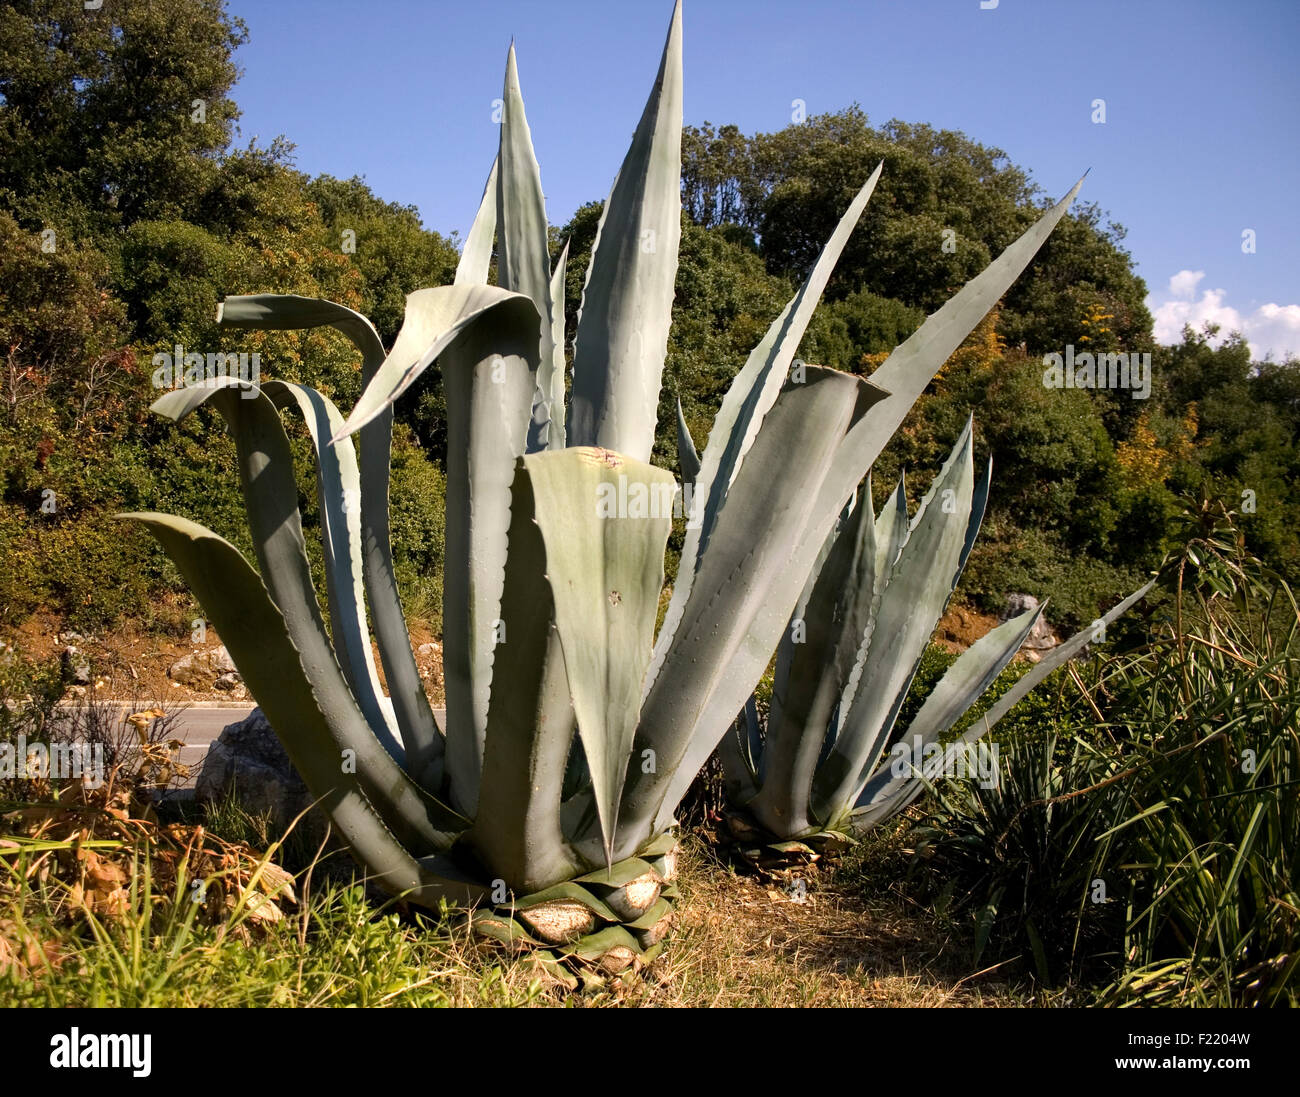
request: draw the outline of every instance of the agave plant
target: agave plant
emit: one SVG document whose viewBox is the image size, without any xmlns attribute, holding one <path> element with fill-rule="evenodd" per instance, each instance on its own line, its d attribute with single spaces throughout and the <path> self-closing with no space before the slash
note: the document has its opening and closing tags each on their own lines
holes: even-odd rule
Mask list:
<svg viewBox="0 0 1300 1097">
<path fill-rule="evenodd" d="M 990 730 L 1013 705 L 1093 638 L 1095 625 L 1057 647 L 1040 661 L 965 734 L 955 740 L 950 731 L 1009 663 L 1031 633 L 1046 604 L 1001 623 L 961 654 L 928 695 L 885 765 L 882 760 L 927 645 L 957 585 L 982 521 L 990 484 L 991 462 L 976 477 L 972 435 L 971 419 L 910 520 L 902 477 L 878 515 L 873 512 L 870 478 L 844 512 L 802 594 L 778 646 L 769 716 L 761 727 L 753 696 L 719 748 L 731 811 L 724 823 L 745 858 L 758 865 L 787 867 L 844 847 L 866 830 L 898 814 L 949 765 L 967 766 L 969 746 Z M 1150 590 L 1150 583 L 1112 609 L 1101 621 L 1110 623 Z M 692 446 L 681 425 L 679 435 L 684 469 L 693 467 Z"/>
<path fill-rule="evenodd" d="M 472 906 L 479 927 L 502 940 L 615 970 L 651 959 L 671 918 L 675 808 L 762 675 L 838 514 L 934 372 L 1022 271 L 1073 199 L 1074 190 L 901 346 L 870 382 L 829 369 L 789 367 L 825 284 L 880 175 L 880 166 L 857 194 L 807 280 L 755 349 L 727 393 L 696 471 L 681 565 L 664 623 L 654 635 L 676 482 L 650 463 L 680 237 L 681 6 L 675 8 L 655 84 L 599 223 L 566 384 L 562 291 L 564 256 L 551 268 L 542 191 L 511 47 L 507 63 L 499 151 L 453 284 L 411 293 L 402 329 L 388 352 L 365 317 L 331 302 L 275 294 L 226 298 L 218 317 L 228 328 L 337 328 L 361 352 L 364 392 L 346 419 L 322 393 L 274 380 L 256 388 L 228 379 L 164 394 L 153 409 L 176 420 L 207 403 L 223 415 L 234 437 L 258 569 L 208 529 L 171 515 L 131 514 L 153 532 L 184 573 L 300 773 L 356 856 L 378 882 L 422 907 Z M 444 619 L 445 721 L 435 719 L 416 671 L 391 563 L 387 510 L 393 401 L 435 363 L 446 391 L 448 435 Z M 282 412 L 303 416 L 314 441 L 329 601 L 328 628 L 312 587 Z M 372 630 L 389 691 L 384 696 L 371 650 Z M 495 236 L 498 286 L 486 285 Z"/>
</svg>

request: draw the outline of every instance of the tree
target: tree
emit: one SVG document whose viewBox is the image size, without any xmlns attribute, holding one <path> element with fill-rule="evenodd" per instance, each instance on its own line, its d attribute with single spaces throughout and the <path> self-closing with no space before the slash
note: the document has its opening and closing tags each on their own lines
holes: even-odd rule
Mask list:
<svg viewBox="0 0 1300 1097">
<path fill-rule="evenodd" d="M 1198 419 L 1198 442 L 1193 451 L 1174 463 L 1169 479 L 1171 490 L 1216 495 L 1236 511 L 1249 549 L 1294 581 L 1300 574 L 1300 362 L 1252 364 L 1247 342 L 1235 331 L 1215 347 L 1220 328 L 1208 324 L 1200 333 L 1185 327 L 1181 344 L 1160 350 L 1155 360 L 1157 388 L 1153 398 L 1166 416 L 1174 416 L 1194 405 Z"/>
<path fill-rule="evenodd" d="M 16 427 L 26 411 L 37 405 L 60 408 L 67 414 L 63 420 L 40 415 L 47 428 L 80 429 L 89 415 L 115 406 L 109 398 L 121 388 L 124 373 L 131 368 L 131 355 L 125 344 L 123 307 L 108 292 L 107 264 L 97 252 L 71 245 L 46 253 L 39 237 L 23 231 L 9 214 L 0 211 L 0 354 L 4 354 L 4 408 L 9 425 Z"/>
<path fill-rule="evenodd" d="M 861 290 L 931 312 L 1008 245 L 1038 216 L 1047 198 L 1001 150 L 983 146 L 960 133 L 894 120 L 876 129 L 857 105 L 770 133 L 745 138 L 733 127 L 687 127 L 683 145 L 683 203 L 690 217 L 707 228 L 733 223 L 746 232 L 773 273 L 797 281 L 804 277 L 853 194 L 883 159 L 886 168 L 828 288 L 831 301 Z M 1145 287 L 1122 248 L 1123 228 L 1113 223 L 1103 227 L 1101 210 L 1085 203 L 1063 222 L 1003 303 L 1000 332 L 1009 345 L 1025 344 L 1030 353 L 1060 350 L 1079 333 L 1078 324 L 1091 304 L 1101 304 L 1112 315 L 1115 340 L 1128 350 L 1149 348 L 1151 319 L 1144 306 Z"/>
<path fill-rule="evenodd" d="M 0 9 L 0 207 L 8 208 L 27 230 L 53 226 L 61 235 L 72 237 L 129 226 L 137 221 L 192 217 L 218 169 L 218 155 L 229 143 L 238 111 L 229 94 L 238 74 L 231 54 L 247 38 L 243 23 L 225 13 L 223 0 L 137 0 L 88 11 L 79 0 L 16 0 Z"/>
<path fill-rule="evenodd" d="M 325 175 L 311 181 L 306 192 L 311 201 L 315 202 L 334 246 L 356 249 L 347 251 L 362 277 L 362 302 L 359 311 L 371 318 L 385 343 L 391 343 L 401 326 L 406 295 L 418 288 L 449 283 L 454 275 L 459 256 L 454 241 L 422 227 L 417 208 L 379 200 L 359 176 L 345 181 Z"/>
</svg>

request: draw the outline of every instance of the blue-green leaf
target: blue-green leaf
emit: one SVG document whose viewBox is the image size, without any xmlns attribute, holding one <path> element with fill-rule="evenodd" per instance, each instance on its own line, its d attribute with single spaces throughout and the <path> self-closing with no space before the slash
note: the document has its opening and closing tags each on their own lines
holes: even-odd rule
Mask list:
<svg viewBox="0 0 1300 1097">
<path fill-rule="evenodd" d="M 648 462 L 654 441 L 658 400 L 670 326 L 680 238 L 682 93 L 681 0 L 674 10 L 656 81 L 599 221 L 577 324 L 573 363 L 574 377 L 567 436 L 571 445 L 603 447 Z"/>
</svg>

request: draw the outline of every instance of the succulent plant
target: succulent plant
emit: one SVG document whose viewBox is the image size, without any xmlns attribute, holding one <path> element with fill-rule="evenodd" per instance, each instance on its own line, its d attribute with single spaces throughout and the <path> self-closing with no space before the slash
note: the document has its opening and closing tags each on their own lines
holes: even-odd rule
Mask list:
<svg viewBox="0 0 1300 1097">
<path fill-rule="evenodd" d="M 898 814 L 947 767 L 974 773 L 967 748 L 991 729 L 1021 697 L 1084 647 L 1095 634 L 1092 626 L 1042 657 L 965 735 L 954 739 L 949 733 L 1022 648 L 1046 604 L 1001 623 L 960 654 L 928 695 L 886 765 L 882 760 L 927 645 L 955 589 L 981 525 L 990 485 L 991 461 L 977 479 L 970 419 L 911 519 L 902 478 L 878 515 L 873 512 L 870 478 L 846 508 L 797 604 L 778 647 L 769 714 L 761 727 L 753 697 L 719 748 L 731 811 L 725 826 L 745 857 L 757 865 L 786 867 L 827 850 L 838 851 L 867 829 Z M 1149 591 L 1150 583 L 1112 609 L 1101 621 L 1108 624 Z"/>
<path fill-rule="evenodd" d="M 365 390 L 346 419 L 324 395 L 299 385 L 221 380 L 164 394 L 153 409 L 175 420 L 209 403 L 233 433 L 258 570 L 213 532 L 176 516 L 138 513 L 185 575 L 296 766 L 357 858 L 381 884 L 421 906 L 470 905 L 483 932 L 613 970 L 645 962 L 660 945 L 673 898 L 675 808 L 760 679 L 838 514 L 934 372 L 1021 272 L 1073 199 L 1078 186 L 901 346 L 870 382 L 823 367 L 789 368 L 824 286 L 880 175 L 879 166 L 854 199 L 805 283 L 755 349 L 727 393 L 696 471 L 683 557 L 665 621 L 655 636 L 675 480 L 650 464 L 680 237 L 681 6 L 675 8 L 656 82 L 599 222 L 566 386 L 562 292 L 564 257 L 551 269 L 542 189 L 510 47 L 498 154 L 453 284 L 412 292 L 400 332 L 388 353 L 365 317 L 334 303 L 277 294 L 226 298 L 218 318 L 227 328 L 337 328 L 359 349 Z M 440 727 L 420 685 L 394 577 L 387 512 L 393 402 L 435 362 L 446 392 L 448 441 L 443 633 L 446 716 Z M 329 601 L 327 626 L 312 586 L 282 412 L 304 417 L 314 442 Z M 389 690 L 385 698 L 371 651 L 372 629 Z M 495 235 L 499 285 L 486 285 Z"/>
</svg>

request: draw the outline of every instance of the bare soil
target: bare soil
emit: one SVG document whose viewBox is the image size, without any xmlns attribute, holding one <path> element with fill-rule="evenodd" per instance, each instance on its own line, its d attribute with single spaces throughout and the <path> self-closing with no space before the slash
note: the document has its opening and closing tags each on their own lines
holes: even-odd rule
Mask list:
<svg viewBox="0 0 1300 1097">
<path fill-rule="evenodd" d="M 0 630 L 0 642 L 11 645 L 29 658 L 58 659 L 66 646 L 76 647 L 78 660 L 90 664 L 90 683 L 71 687 L 72 696 L 90 696 L 97 700 L 238 701 L 251 702 L 247 692 L 191 688 L 170 678 L 167 670 L 186 655 L 217 649 L 222 642 L 215 628 L 206 628 L 202 643 L 193 643 L 189 634 L 178 637 L 146 628 L 142 622 L 127 620 L 100 634 L 70 633 L 54 615 L 40 611 L 15 627 Z M 441 645 L 425 622 L 410 622 L 410 634 L 417 665 L 432 705 L 441 706 L 444 702 Z M 376 650 L 376 663 L 383 683 L 382 667 Z"/>
</svg>

